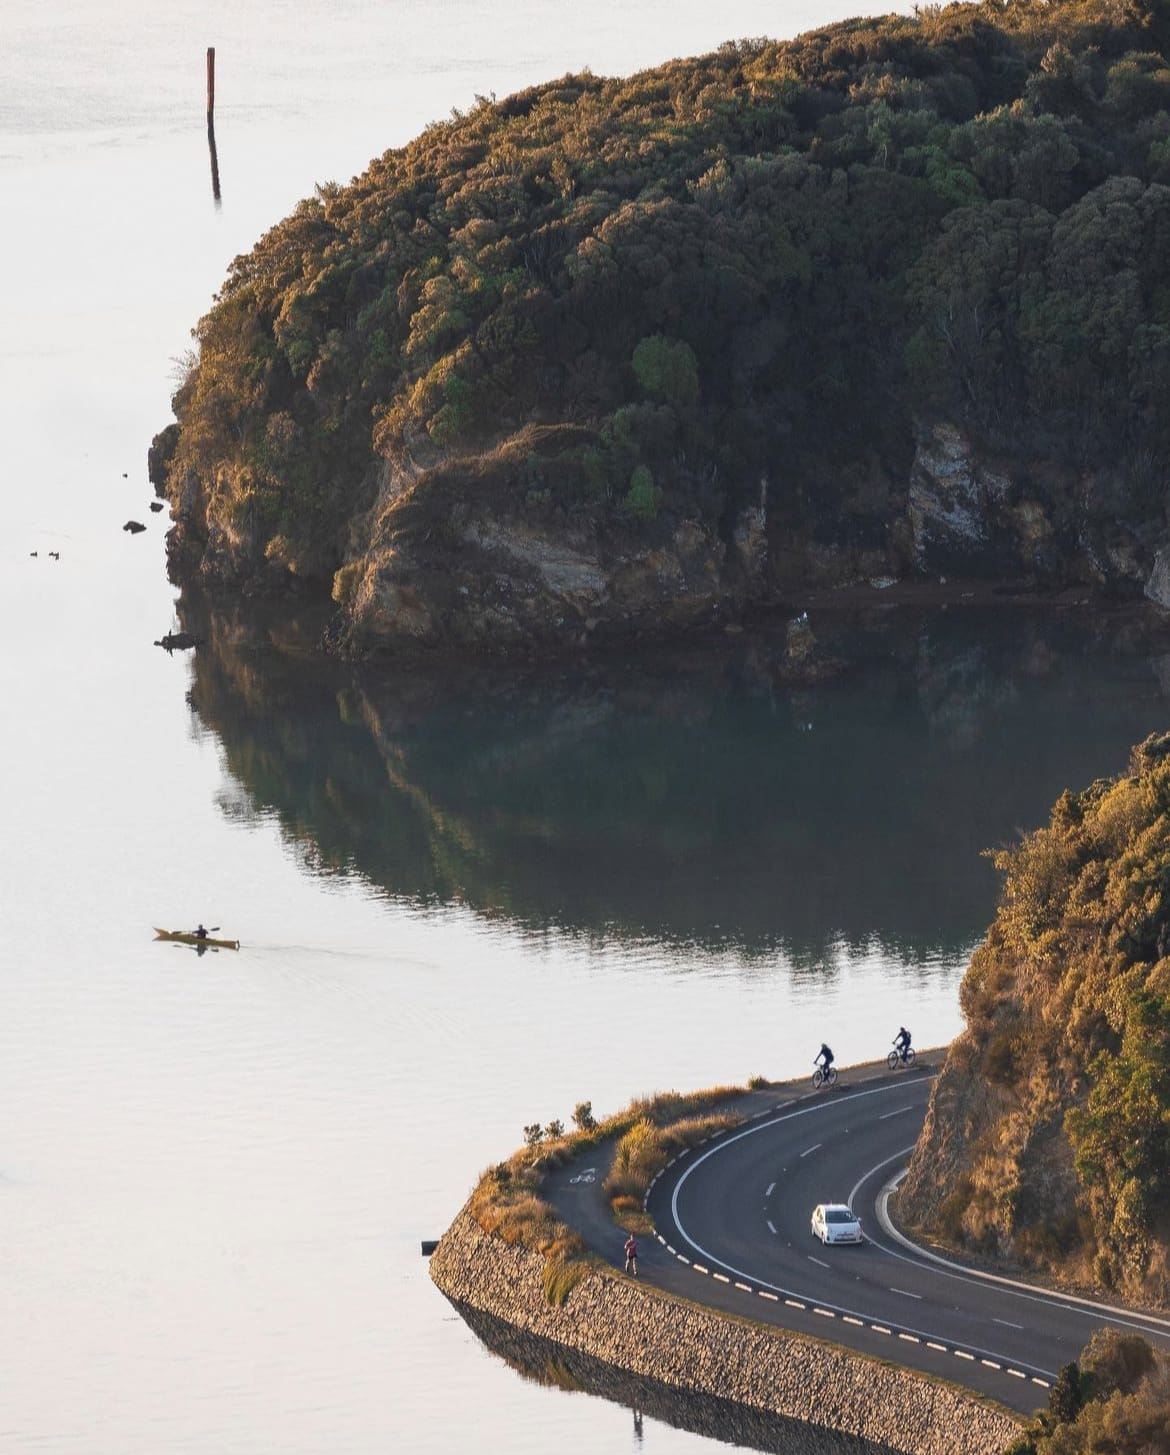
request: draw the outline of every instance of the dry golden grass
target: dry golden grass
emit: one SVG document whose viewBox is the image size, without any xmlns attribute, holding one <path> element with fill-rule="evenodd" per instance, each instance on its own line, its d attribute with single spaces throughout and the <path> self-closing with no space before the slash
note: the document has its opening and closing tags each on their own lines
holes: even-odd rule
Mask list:
<svg viewBox="0 0 1170 1455">
<path fill-rule="evenodd" d="M 567 1262 L 546 1261 L 543 1272 L 543 1285 L 547 1301 L 554 1307 L 563 1306 L 572 1290 L 593 1271 L 593 1264 L 583 1258 Z"/>
<path fill-rule="evenodd" d="M 693 1146 L 716 1133 L 737 1125 L 742 1118 L 727 1112 L 688 1117 L 661 1127 L 643 1117 L 618 1141 L 612 1168 L 603 1185 L 612 1198 L 632 1197 L 639 1205 L 655 1174 L 677 1153 L 687 1147 Z"/>
<path fill-rule="evenodd" d="M 709 1109 L 742 1094 L 742 1087 L 717 1087 L 693 1093 L 668 1092 L 639 1097 L 626 1109 L 584 1131 L 573 1131 L 533 1148 L 524 1147 L 483 1173 L 469 1198 L 468 1210 L 482 1228 L 508 1243 L 542 1253 L 545 1259 L 543 1274 L 545 1293 L 550 1303 L 559 1306 L 598 1263 L 579 1235 L 562 1222 L 541 1195 L 545 1176 L 552 1169 L 611 1138 L 618 1138 L 614 1170 L 603 1184 L 611 1199 L 617 1225 L 630 1232 L 650 1233 L 654 1223 L 643 1210 L 643 1196 L 655 1172 L 679 1150 L 738 1122 L 739 1118 L 727 1112 L 715 1113 Z"/>
</svg>

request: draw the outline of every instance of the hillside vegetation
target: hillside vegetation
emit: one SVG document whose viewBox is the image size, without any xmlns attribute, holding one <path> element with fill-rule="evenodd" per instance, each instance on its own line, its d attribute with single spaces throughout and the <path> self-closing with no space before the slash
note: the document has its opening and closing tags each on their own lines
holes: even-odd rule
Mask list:
<svg viewBox="0 0 1170 1455">
<path fill-rule="evenodd" d="M 1170 1450 L 1170 1360 L 1141 1337 L 1105 1327 L 1095 1333 L 1078 1361 L 1064 1366 L 1050 1392 L 1049 1405 L 1008 1448 L 1004 1455 L 1166 1455 Z"/>
<path fill-rule="evenodd" d="M 650 620 L 668 598 L 698 607 L 784 592 L 803 582 L 936 568 L 909 481 L 924 424 L 945 419 L 1009 471 L 992 476 L 974 566 L 1034 577 L 1137 580 L 1165 535 L 1165 470 L 1170 434 L 1170 72 L 1159 15 L 1146 0 L 989 0 L 831 26 L 789 42 L 743 41 L 622 80 L 574 74 L 435 124 L 346 186 L 324 185 L 235 262 L 213 306 L 196 328 L 192 367 L 173 400 L 177 422 L 156 439 L 151 472 L 177 515 L 171 555 L 177 572 L 252 584 L 293 574 L 326 581 L 350 622 L 435 640 L 577 629 L 584 618 Z"/>
<path fill-rule="evenodd" d="M 901 1216 L 953 1244 L 1123 1294 L 1137 1302 L 1165 1304 L 1170 1296 L 1170 734 L 1150 738 L 1135 750 L 1128 775 L 1061 795 L 1048 825 L 993 857 L 1005 876 L 999 911 L 960 989 L 966 1029 L 955 1043 L 932 1096 L 928 1118 L 899 1202 Z"/>
</svg>

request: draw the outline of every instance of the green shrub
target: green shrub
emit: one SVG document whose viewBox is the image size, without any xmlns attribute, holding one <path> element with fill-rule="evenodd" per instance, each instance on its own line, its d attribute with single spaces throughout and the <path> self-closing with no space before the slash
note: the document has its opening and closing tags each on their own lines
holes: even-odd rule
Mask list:
<svg viewBox="0 0 1170 1455">
<path fill-rule="evenodd" d="M 1050 1414 L 1058 1423 L 1071 1423 L 1085 1404 L 1086 1392 L 1077 1362 L 1069 1362 L 1062 1366 L 1049 1392 L 1048 1406 Z"/>
<path fill-rule="evenodd" d="M 1080 1360 L 1082 1379 L 1090 1397 L 1097 1400 L 1105 1399 L 1115 1393 L 1130 1394 L 1154 1368 L 1156 1361 L 1154 1350 L 1148 1342 L 1139 1335 L 1105 1326 L 1094 1333 Z"/>
<path fill-rule="evenodd" d="M 662 490 L 655 485 L 652 473 L 645 464 L 636 467 L 632 473 L 629 487 L 625 499 L 625 507 L 628 514 L 639 521 L 650 521 L 656 518 L 662 496 Z"/>
<path fill-rule="evenodd" d="M 698 397 L 698 364 L 693 350 L 684 342 L 657 334 L 643 339 L 634 350 L 632 362 L 635 375 L 641 388 L 651 396 L 679 408 L 692 405 Z"/>
</svg>

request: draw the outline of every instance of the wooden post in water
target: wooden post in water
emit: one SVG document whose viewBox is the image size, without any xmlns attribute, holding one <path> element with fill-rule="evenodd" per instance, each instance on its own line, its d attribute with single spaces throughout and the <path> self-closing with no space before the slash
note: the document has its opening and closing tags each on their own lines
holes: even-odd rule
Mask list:
<svg viewBox="0 0 1170 1455">
<path fill-rule="evenodd" d="M 208 47 L 206 55 L 207 87 L 207 128 L 214 202 L 219 205 L 221 201 L 220 185 L 214 127 L 215 67 L 215 47 Z"/>
</svg>

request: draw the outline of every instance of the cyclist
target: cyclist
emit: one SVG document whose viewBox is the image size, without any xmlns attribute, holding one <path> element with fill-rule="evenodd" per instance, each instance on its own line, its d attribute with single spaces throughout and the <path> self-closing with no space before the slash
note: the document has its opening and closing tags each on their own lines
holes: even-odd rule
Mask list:
<svg viewBox="0 0 1170 1455">
<path fill-rule="evenodd" d="M 911 1043 L 911 1034 L 903 1025 L 900 1029 L 898 1034 L 893 1043 L 904 1065 L 907 1060 L 907 1055 L 910 1049 Z"/>
<path fill-rule="evenodd" d="M 822 1065 L 827 1078 L 834 1059 L 833 1052 L 826 1043 L 822 1043 L 818 1055 L 814 1061 L 814 1065 Z"/>
</svg>

